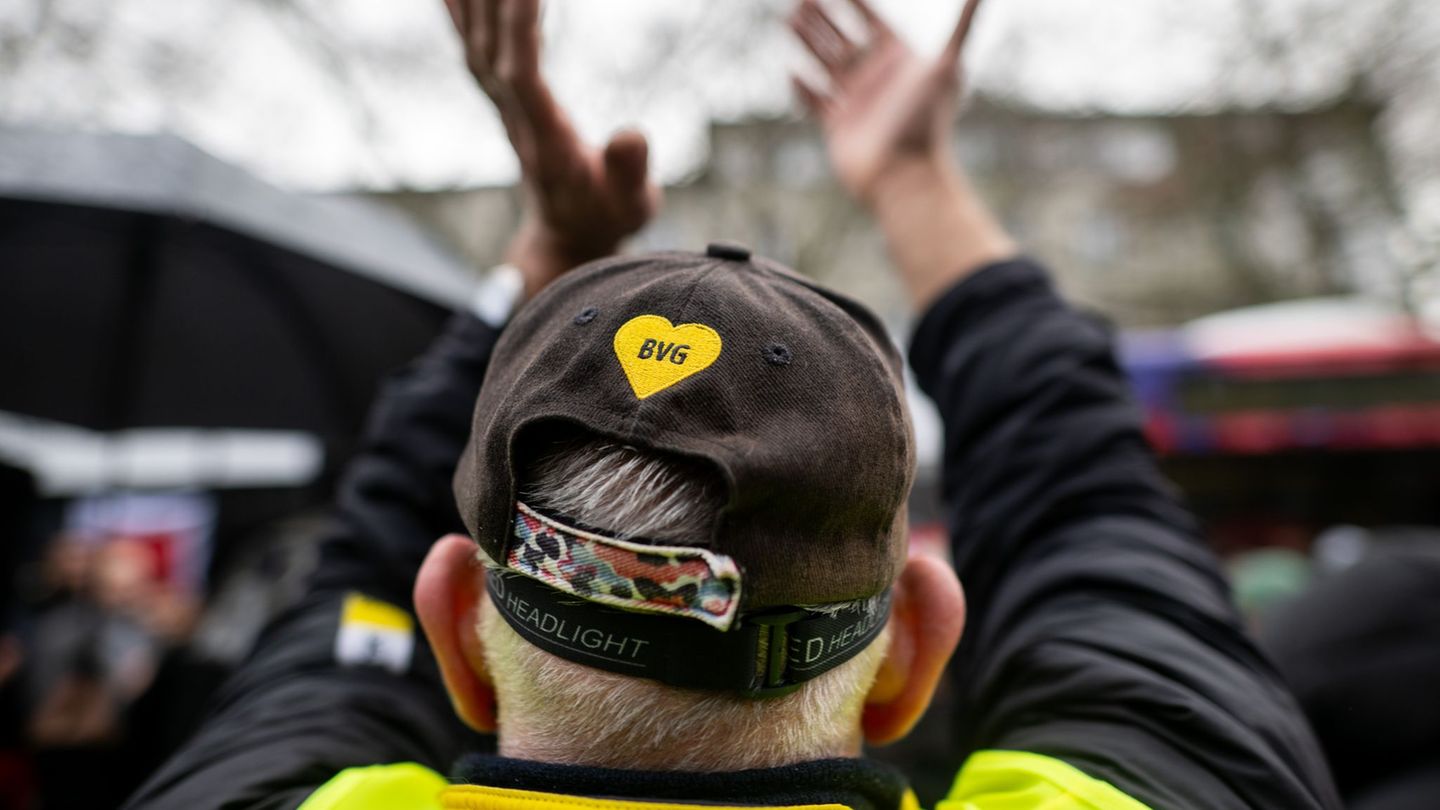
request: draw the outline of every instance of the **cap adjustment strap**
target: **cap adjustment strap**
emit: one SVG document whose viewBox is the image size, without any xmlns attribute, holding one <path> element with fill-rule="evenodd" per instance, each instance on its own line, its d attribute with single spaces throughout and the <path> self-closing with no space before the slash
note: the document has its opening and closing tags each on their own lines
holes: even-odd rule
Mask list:
<svg viewBox="0 0 1440 810">
<path fill-rule="evenodd" d="M 733 622 L 741 600 L 741 573 L 733 558 L 703 548 L 634 542 L 610 537 L 569 526 L 518 502 L 513 525 L 513 541 L 506 555 L 505 566 L 557 589 L 590 601 L 625 609 L 687 617 L 725 631 Z"/>
</svg>

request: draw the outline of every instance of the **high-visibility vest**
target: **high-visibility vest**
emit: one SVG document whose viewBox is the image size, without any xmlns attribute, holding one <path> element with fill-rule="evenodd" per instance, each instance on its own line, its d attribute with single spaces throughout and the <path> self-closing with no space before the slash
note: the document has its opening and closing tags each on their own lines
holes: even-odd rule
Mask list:
<svg viewBox="0 0 1440 810">
<path fill-rule="evenodd" d="M 347 768 L 305 800 L 299 810 L 634 810 L 638 805 L 648 810 L 848 810 L 839 804 L 765 808 L 604 799 L 475 785 L 453 785 L 441 775 L 415 762 Z M 1106 782 L 1090 777 L 1063 761 L 1033 753 L 1010 751 L 980 751 L 968 758 L 949 796 L 937 804 L 936 810 L 1149 810 L 1146 806 Z M 920 810 L 913 793 L 907 793 L 899 810 Z"/>
</svg>

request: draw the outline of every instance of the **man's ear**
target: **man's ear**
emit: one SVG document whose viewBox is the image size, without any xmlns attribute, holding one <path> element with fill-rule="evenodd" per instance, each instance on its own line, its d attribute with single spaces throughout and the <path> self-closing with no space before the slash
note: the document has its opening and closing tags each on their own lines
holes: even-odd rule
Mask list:
<svg viewBox="0 0 1440 810">
<path fill-rule="evenodd" d="M 911 555 L 893 589 L 892 613 L 889 624 L 889 649 L 867 698 L 862 718 L 862 726 L 867 743 L 883 745 L 904 737 L 918 721 L 926 709 L 961 635 L 965 618 L 965 601 L 960 585 L 953 571 L 945 562 L 929 555 Z"/>
<path fill-rule="evenodd" d="M 485 572 L 478 560 L 476 544 L 467 536 L 452 534 L 437 540 L 422 564 L 414 589 L 414 603 L 423 628 L 436 657 L 448 692 L 457 714 L 469 726 L 479 732 L 492 733 L 496 730 L 496 703 L 493 685 L 486 666 L 477 624 L 482 599 L 485 594 Z"/>
</svg>

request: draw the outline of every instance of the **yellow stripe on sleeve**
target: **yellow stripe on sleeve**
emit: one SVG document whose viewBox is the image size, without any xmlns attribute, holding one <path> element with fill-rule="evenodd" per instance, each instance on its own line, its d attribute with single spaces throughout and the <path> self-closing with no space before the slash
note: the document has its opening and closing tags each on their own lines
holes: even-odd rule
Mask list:
<svg viewBox="0 0 1440 810">
<path fill-rule="evenodd" d="M 411 616 L 402 609 L 383 601 L 372 599 L 362 594 L 352 592 L 346 596 L 342 611 L 341 626 L 361 624 L 379 628 L 410 632 L 414 626 Z"/>
</svg>

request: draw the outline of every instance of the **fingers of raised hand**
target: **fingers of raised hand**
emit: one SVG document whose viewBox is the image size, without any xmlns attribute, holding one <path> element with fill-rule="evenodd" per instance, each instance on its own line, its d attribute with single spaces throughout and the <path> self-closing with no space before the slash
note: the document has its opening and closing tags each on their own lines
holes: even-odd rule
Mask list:
<svg viewBox="0 0 1440 810">
<path fill-rule="evenodd" d="M 540 81 L 539 66 L 540 36 L 539 28 L 540 0 L 445 0 L 452 20 L 463 41 L 467 66 L 486 91 L 493 97 L 500 91 L 521 90 L 537 85 Z"/>
<path fill-rule="evenodd" d="M 463 39 L 466 32 L 466 26 L 464 16 L 464 4 L 463 0 L 444 0 L 447 11 L 454 27 L 456 31 Z"/>
<path fill-rule="evenodd" d="M 649 181 L 648 156 L 649 147 L 644 135 L 634 130 L 623 130 L 615 135 L 603 149 L 602 160 L 606 182 L 620 210 L 617 212 L 626 223 L 627 230 L 637 228 L 650 218 L 659 204 L 659 189 Z"/>
<path fill-rule="evenodd" d="M 463 39 L 468 67 L 495 105 L 524 168 L 529 174 L 547 156 L 552 156 L 556 151 L 573 149 L 576 144 L 564 112 L 553 99 L 540 73 L 540 0 L 445 0 L 451 17 Z"/>
<path fill-rule="evenodd" d="M 829 116 L 833 108 L 833 102 L 826 93 L 799 76 L 792 76 L 792 85 L 798 98 L 807 111 L 823 121 Z"/>
<path fill-rule="evenodd" d="M 496 5 L 497 43 L 493 63 L 496 75 L 504 83 L 522 93 L 531 90 L 540 83 L 539 55 L 540 51 L 540 0 L 491 0 L 491 5 Z"/>
<path fill-rule="evenodd" d="M 802 0 L 790 17 L 790 26 L 805 46 L 833 78 L 839 78 L 853 65 L 862 52 L 861 47 L 846 34 L 817 0 Z"/>
<path fill-rule="evenodd" d="M 872 37 L 890 35 L 892 31 L 882 17 L 864 0 L 849 0 L 850 4 L 863 19 Z"/>
<path fill-rule="evenodd" d="M 551 94 L 540 72 L 540 0 L 500 0 L 499 23 L 501 44 L 496 59 L 496 77 L 530 125 L 541 151 L 573 147 L 576 140 L 564 112 Z"/>
<path fill-rule="evenodd" d="M 494 29 L 495 0 L 445 0 L 453 23 L 461 39 L 467 66 L 478 81 L 489 93 L 494 77 L 494 54 L 495 50 Z"/>
<path fill-rule="evenodd" d="M 624 189 L 639 189 L 645 187 L 648 171 L 648 143 L 643 134 L 633 130 L 625 130 L 616 134 L 605 147 L 603 153 L 603 161 L 607 177 Z"/>
<path fill-rule="evenodd" d="M 972 27 L 975 15 L 978 10 L 981 0 L 966 0 L 961 16 L 947 43 L 942 55 L 942 59 L 950 64 L 958 66 L 965 42 Z"/>
</svg>

